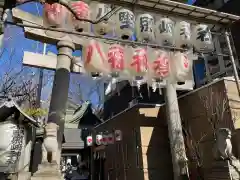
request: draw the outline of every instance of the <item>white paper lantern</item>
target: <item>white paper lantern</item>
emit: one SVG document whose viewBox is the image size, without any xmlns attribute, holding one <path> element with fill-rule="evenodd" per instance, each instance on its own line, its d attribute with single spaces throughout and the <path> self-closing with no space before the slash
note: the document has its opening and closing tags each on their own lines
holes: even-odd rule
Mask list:
<svg viewBox="0 0 240 180">
<path fill-rule="evenodd" d="M 98 145 L 102 145 L 103 140 L 103 136 L 99 134 L 97 135 L 96 136 L 96 144 Z"/>
<path fill-rule="evenodd" d="M 166 45 L 170 46 L 174 45 L 174 23 L 171 19 L 167 18 L 161 18 L 160 20 L 156 22 L 155 28 L 156 38 L 157 43 L 161 45 Z"/>
<path fill-rule="evenodd" d="M 133 12 L 127 9 L 122 9 L 118 11 L 115 17 L 116 17 L 115 20 L 116 24 L 115 31 L 117 36 L 124 39 L 130 39 L 132 36 L 134 32 L 135 24 L 135 17 Z"/>
<path fill-rule="evenodd" d="M 87 142 L 86 141 L 87 145 L 88 146 L 92 146 L 93 141 L 92 136 L 87 136 L 86 140 Z"/>
<path fill-rule="evenodd" d="M 118 44 L 113 44 L 109 46 L 108 53 L 108 62 L 110 66 L 111 72 L 119 72 L 123 71 L 124 67 L 125 52 L 125 48 L 122 46 Z"/>
<path fill-rule="evenodd" d="M 150 77 L 153 78 L 158 78 L 162 79 L 168 77 L 170 73 L 170 58 L 169 53 L 165 51 L 152 49 L 150 53 L 149 54 L 149 69 Z"/>
<path fill-rule="evenodd" d="M 122 141 L 122 131 L 120 130 L 115 130 L 114 135 L 115 133 L 115 141 Z"/>
<path fill-rule="evenodd" d="M 71 157 L 67 157 L 66 164 L 70 164 L 71 166 L 72 160 L 71 162 Z"/>
<path fill-rule="evenodd" d="M 190 23 L 189 23 L 185 21 L 179 21 L 176 23 L 175 30 L 175 43 L 178 48 L 182 48 L 189 47 L 191 44 L 191 27 Z"/>
<path fill-rule="evenodd" d="M 91 20 L 96 21 L 100 19 L 104 16 L 109 12 L 111 11 L 111 9 L 110 5 L 101 3 L 94 1 L 93 0 L 90 4 L 91 14 Z M 102 35 L 104 35 L 110 33 L 113 28 L 113 23 L 111 19 L 111 18 L 106 21 L 107 20 L 103 20 L 102 22 L 95 24 L 93 24 L 93 29 L 95 34 Z"/>
<path fill-rule="evenodd" d="M 137 47 L 139 48 L 132 48 L 132 55 L 130 59 L 129 57 L 129 62 L 128 66 L 129 72 L 131 76 L 143 76 L 147 73 L 148 67 L 148 55 L 147 57 L 148 52 L 147 48 Z"/>
<path fill-rule="evenodd" d="M 87 3 L 86 3 L 82 1 L 72 1 L 70 4 L 70 5 L 72 9 L 77 15 L 78 18 L 85 19 L 89 20 L 90 18 L 90 9 Z M 76 30 L 80 32 L 90 32 L 91 30 L 91 24 L 88 22 L 84 21 L 80 21 L 76 19 L 75 18 L 74 16 L 73 18 L 73 22 Z"/>
<path fill-rule="evenodd" d="M 154 40 L 154 19 L 152 15 L 148 14 L 142 14 L 138 16 L 136 22 L 136 31 L 137 39 L 140 41 L 145 41 L 150 42 Z"/>
<path fill-rule="evenodd" d="M 108 144 L 114 144 L 114 135 L 111 133 L 107 135 L 108 141 L 107 139 Z"/>
<path fill-rule="evenodd" d="M 185 81 L 188 76 L 189 72 L 191 72 L 192 65 L 192 61 L 188 58 L 187 54 L 181 53 L 182 52 L 177 52 L 175 53 L 174 53 L 172 58 L 174 66 L 174 70 L 175 76 L 178 81 L 183 81 L 181 82 Z"/>
<path fill-rule="evenodd" d="M 107 57 L 106 53 L 108 48 L 108 45 L 97 41 L 95 40 L 90 40 L 88 44 L 87 45 L 83 47 L 83 55 L 84 65 L 86 72 L 93 73 L 102 73 L 106 74 L 110 73 L 110 68 L 107 61 Z"/>
<path fill-rule="evenodd" d="M 212 37 L 210 30 L 208 26 L 204 24 L 199 24 L 194 27 L 192 35 L 192 39 L 194 46 L 197 51 L 211 51 L 213 50 L 213 46 Z"/>
<path fill-rule="evenodd" d="M 105 134 L 103 134 L 102 137 L 102 143 L 103 145 L 107 145 L 108 143 L 108 136 Z"/>
</svg>

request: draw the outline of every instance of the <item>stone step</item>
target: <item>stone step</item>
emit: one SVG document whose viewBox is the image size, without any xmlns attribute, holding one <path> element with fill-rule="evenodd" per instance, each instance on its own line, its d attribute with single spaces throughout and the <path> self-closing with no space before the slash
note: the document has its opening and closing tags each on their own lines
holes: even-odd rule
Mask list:
<svg viewBox="0 0 240 180">
<path fill-rule="evenodd" d="M 52 164 L 48 163 L 46 164 L 42 164 L 39 166 L 39 170 L 35 173 L 34 174 L 31 178 L 31 180 L 64 180 L 62 176 L 60 171 L 59 170 L 57 165 L 56 164 Z"/>
<path fill-rule="evenodd" d="M 208 175 L 207 180 L 240 180 L 240 161 L 238 160 L 233 160 L 231 161 L 218 161 L 214 162 L 213 167 L 212 165 L 211 171 Z"/>
<path fill-rule="evenodd" d="M 64 178 L 62 177 L 32 177 L 31 180 L 64 180 Z"/>
</svg>

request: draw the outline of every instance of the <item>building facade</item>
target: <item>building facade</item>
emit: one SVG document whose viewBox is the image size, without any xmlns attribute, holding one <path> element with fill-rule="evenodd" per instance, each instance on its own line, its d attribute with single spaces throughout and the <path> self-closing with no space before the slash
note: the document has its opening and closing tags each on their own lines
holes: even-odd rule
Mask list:
<svg viewBox="0 0 240 180">
<path fill-rule="evenodd" d="M 133 99 L 130 96 L 128 100 L 120 97 L 127 97 L 123 91 L 132 91 L 131 86 L 122 90 L 120 96 L 105 103 L 110 103 L 105 107 L 113 107 L 113 115 L 104 123 L 96 127 L 96 133 L 100 133 L 106 131 L 110 132 L 117 129 L 121 130 L 123 135 L 123 140 L 112 145 L 107 146 L 98 150 L 100 154 L 106 153 L 104 162 L 101 166 L 105 168 L 100 171 L 104 171 L 104 177 L 130 179 L 137 176 L 140 179 L 152 179 L 171 178 L 172 169 L 171 162 L 170 146 L 168 138 L 167 122 L 167 115 L 163 99 L 160 103 L 139 103 L 136 101 L 134 105 L 130 106 L 129 103 Z M 240 156 L 240 148 L 239 144 L 240 136 L 239 132 L 240 124 L 240 102 L 239 93 L 237 89 L 236 84 L 233 78 L 223 78 L 214 81 L 214 82 L 188 93 L 179 96 L 179 105 L 185 139 L 185 144 L 187 151 L 187 155 L 189 159 L 189 165 L 190 175 L 195 178 L 200 176 L 200 172 L 202 176 L 206 176 L 214 160 L 215 134 L 218 128 L 228 128 L 233 132 L 232 142 L 234 155 L 239 158 Z M 158 93 L 157 100 L 161 100 L 161 97 Z M 112 111 L 108 108 L 107 115 Z M 125 110 L 118 110 L 123 109 L 125 103 Z M 99 168 L 95 173 L 99 173 Z"/>
<path fill-rule="evenodd" d="M 101 164 L 102 168 L 98 166 L 94 166 L 95 178 L 102 174 L 101 179 L 122 179 L 129 180 L 136 179 L 140 180 L 163 179 L 171 179 L 173 178 L 170 148 L 169 143 L 167 127 L 165 119 L 161 115 L 163 114 L 160 106 L 137 103 L 136 104 L 119 113 L 107 121 L 98 126 L 94 130 L 96 134 L 98 134 L 106 131 L 111 133 L 115 130 L 121 130 L 122 134 L 122 140 L 108 145 L 103 148 L 95 148 L 94 153 L 101 157 L 104 153 L 104 159 Z M 93 162 L 98 164 L 98 159 Z"/>
<path fill-rule="evenodd" d="M 240 156 L 240 148 L 239 144 L 240 132 L 239 134 L 240 122 L 239 114 L 240 100 L 239 93 L 236 86 L 236 83 L 233 78 L 223 78 L 216 81 L 184 95 L 179 97 L 179 105 L 182 122 L 183 130 L 185 137 L 185 144 L 187 151 L 187 156 L 189 160 L 189 164 L 190 174 L 195 178 L 199 176 L 199 172 L 203 176 L 208 176 L 208 172 L 210 172 L 213 164 L 215 161 L 214 155 L 216 138 L 216 133 L 219 128 L 227 128 L 231 130 L 233 135 L 231 140 L 232 140 L 233 149 L 233 153 L 238 159 Z M 163 119 L 167 117 L 165 113 L 165 115 L 163 115 Z M 163 114 L 167 111 L 162 110 Z M 163 110 L 166 106 L 162 106 Z"/>
</svg>

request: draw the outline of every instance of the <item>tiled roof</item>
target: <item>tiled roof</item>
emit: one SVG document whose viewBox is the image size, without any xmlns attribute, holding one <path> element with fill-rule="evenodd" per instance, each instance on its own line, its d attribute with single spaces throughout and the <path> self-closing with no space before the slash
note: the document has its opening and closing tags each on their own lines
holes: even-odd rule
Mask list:
<svg viewBox="0 0 240 180">
<path fill-rule="evenodd" d="M 91 103 L 88 101 L 84 102 L 78 109 L 77 108 L 73 115 L 71 119 L 67 120 L 69 124 L 70 123 L 77 123 L 77 124 L 79 123 L 81 119 L 87 111 L 87 109 L 88 111 L 90 107 L 91 109 Z"/>
<path fill-rule="evenodd" d="M 14 114 L 14 113 L 18 111 L 19 112 L 24 116 L 24 121 L 26 121 L 32 124 L 37 127 L 39 127 L 39 122 L 26 114 L 15 101 L 11 100 L 10 100 L 3 102 L 0 106 L 0 119 L 3 120 L 9 117 Z"/>
</svg>

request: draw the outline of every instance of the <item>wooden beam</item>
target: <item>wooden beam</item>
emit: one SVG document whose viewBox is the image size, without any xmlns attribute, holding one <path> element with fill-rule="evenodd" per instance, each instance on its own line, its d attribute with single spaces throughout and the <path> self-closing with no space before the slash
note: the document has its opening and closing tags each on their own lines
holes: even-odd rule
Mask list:
<svg viewBox="0 0 240 180">
<path fill-rule="evenodd" d="M 47 69 L 51 70 L 55 70 L 56 69 L 57 61 L 57 56 L 55 55 L 46 55 L 30 52 L 25 51 L 24 53 L 23 60 L 23 65 L 28 66 L 34 67 Z M 73 64 L 71 71 L 74 73 L 81 73 L 79 74 L 85 73 L 85 71 L 82 63 L 80 58 L 76 57 L 78 58 L 75 57 L 77 61 L 75 64 Z"/>
<path fill-rule="evenodd" d="M 32 23 L 36 25 L 43 26 L 43 21 L 42 17 L 33 15 L 33 14 L 27 12 L 19 9 L 17 8 L 13 8 L 12 11 L 12 16 L 14 21 L 17 22 L 22 22 L 24 21 Z"/>
<path fill-rule="evenodd" d="M 25 35 L 28 38 L 34 40 L 39 41 L 43 43 L 51 44 L 55 45 L 61 40 L 67 40 L 71 39 L 75 45 L 76 47 L 76 49 L 81 49 L 85 42 L 86 43 L 87 42 L 87 38 L 81 37 L 74 35 L 70 35 L 66 33 L 49 31 L 34 28 L 24 27 Z M 42 17 L 33 15 L 29 13 L 16 8 L 15 8 L 13 9 L 12 10 L 12 14 L 14 21 L 22 23 L 26 25 L 33 25 L 42 27 L 44 26 Z"/>
</svg>

